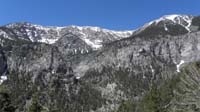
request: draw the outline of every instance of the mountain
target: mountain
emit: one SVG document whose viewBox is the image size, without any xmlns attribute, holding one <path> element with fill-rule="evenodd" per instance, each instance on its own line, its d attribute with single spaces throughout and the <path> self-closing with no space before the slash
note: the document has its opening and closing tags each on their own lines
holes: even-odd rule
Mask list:
<svg viewBox="0 0 200 112">
<path fill-rule="evenodd" d="M 141 28 L 139 28 L 136 34 L 142 35 L 146 34 L 144 35 L 168 35 L 166 34 L 173 35 L 179 35 L 191 32 L 194 32 L 198 30 L 196 26 L 194 23 L 193 18 L 194 20 L 199 17 L 195 17 L 190 15 L 179 15 L 173 14 L 175 15 L 167 15 L 160 18 L 156 20 L 150 22 L 146 24 Z"/>
<path fill-rule="evenodd" d="M 77 26 L 57 27 L 46 27 L 29 23 L 23 22 L 25 23 L 19 23 L 9 24 L 1 27 L 0 30 L 0 35 L 6 38 L 11 39 L 21 39 L 33 42 L 40 42 L 49 44 L 53 44 L 57 42 L 60 39 L 64 38 L 68 35 L 73 35 L 81 39 L 81 40 L 92 48 L 95 49 L 102 47 L 102 44 L 117 40 L 128 37 L 134 32 L 132 31 L 115 31 L 104 29 L 98 27 L 82 26 L 84 27 Z"/>
<path fill-rule="evenodd" d="M 188 15 L 167 15 L 144 25 L 143 27 L 132 31 L 115 31 L 94 27 L 85 26 L 85 27 L 74 26 L 62 27 L 45 27 L 28 23 L 16 23 L 5 25 L 0 28 L 0 42 L 1 44 L 0 51 L 0 112 L 185 112 L 196 112 L 200 111 L 199 94 L 200 80 L 199 76 L 200 68 L 199 61 L 200 63 L 200 17 Z"/>
</svg>

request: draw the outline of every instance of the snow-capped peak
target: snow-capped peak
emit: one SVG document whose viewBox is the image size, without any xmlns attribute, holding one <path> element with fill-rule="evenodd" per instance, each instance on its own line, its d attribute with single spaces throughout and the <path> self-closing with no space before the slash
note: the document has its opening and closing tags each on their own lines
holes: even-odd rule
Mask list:
<svg viewBox="0 0 200 112">
<path fill-rule="evenodd" d="M 163 16 L 160 18 L 150 22 L 144 25 L 143 28 L 144 29 L 152 25 L 153 24 L 157 25 L 157 24 L 161 22 L 165 22 L 164 24 L 164 28 L 167 32 L 168 29 L 166 24 L 170 23 L 171 24 L 178 24 L 185 28 L 187 30 L 189 31 L 187 32 L 191 32 L 190 29 L 190 28 L 192 21 L 193 17 L 189 15 L 183 15 L 173 14 L 171 15 L 167 15 Z"/>
<path fill-rule="evenodd" d="M 182 15 L 174 14 L 172 15 L 166 15 L 162 17 L 151 22 L 150 21 L 151 25 L 153 23 L 160 23 L 158 22 L 169 20 L 167 21 L 172 21 L 172 22 L 180 24 L 181 22 L 181 20 L 185 20 L 187 22 L 191 22 L 192 18 L 191 16 L 187 15 Z"/>
<path fill-rule="evenodd" d="M 174 22 L 176 24 L 178 24 L 182 26 L 187 30 L 189 31 L 187 32 L 191 32 L 189 27 L 191 26 L 192 21 L 192 17 L 187 15 L 165 15 L 167 16 L 163 16 L 160 20 L 161 21 L 166 20 L 170 20 Z"/>
</svg>

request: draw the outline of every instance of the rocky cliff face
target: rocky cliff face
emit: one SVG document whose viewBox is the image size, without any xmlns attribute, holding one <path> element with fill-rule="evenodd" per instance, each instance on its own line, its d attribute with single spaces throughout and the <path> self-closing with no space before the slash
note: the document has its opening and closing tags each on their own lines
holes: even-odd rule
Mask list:
<svg viewBox="0 0 200 112">
<path fill-rule="evenodd" d="M 199 86 L 199 62 L 200 58 L 199 54 L 200 48 L 200 21 L 199 17 L 183 15 L 169 15 L 153 21 L 134 31 L 123 31 L 123 32 L 107 30 L 96 27 L 80 27 L 76 26 L 64 27 L 44 27 L 27 23 L 17 23 L 0 27 L 1 44 L 0 51 L 0 110 L 3 112 L 172 112 L 185 111 L 198 112 L 200 108 L 198 100 Z"/>
</svg>

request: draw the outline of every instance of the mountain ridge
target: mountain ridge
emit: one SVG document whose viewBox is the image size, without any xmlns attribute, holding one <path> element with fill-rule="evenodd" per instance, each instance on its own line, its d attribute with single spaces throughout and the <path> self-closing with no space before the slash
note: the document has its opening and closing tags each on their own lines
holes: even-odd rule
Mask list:
<svg viewBox="0 0 200 112">
<path fill-rule="evenodd" d="M 193 28 L 192 23 L 193 18 L 197 17 L 199 16 L 183 15 L 174 14 L 172 15 L 166 15 L 161 17 L 161 18 L 154 20 L 135 30 L 129 31 L 123 30 L 125 31 L 120 31 L 110 30 L 98 27 L 88 26 L 76 26 L 74 25 L 61 27 L 51 26 L 45 26 L 37 25 L 26 22 L 11 23 L 3 26 L 1 27 L 12 28 L 22 26 L 23 28 L 23 26 L 28 28 L 29 27 L 34 28 L 31 30 L 40 30 L 43 32 L 47 32 L 52 30 L 55 33 L 57 33 L 54 38 L 52 37 L 42 38 L 34 40 L 39 34 L 27 30 L 27 32 L 23 32 L 23 33 L 27 33 L 30 35 L 27 35 L 32 42 L 36 41 L 41 42 L 52 44 L 56 42 L 59 38 L 61 38 L 59 34 L 64 29 L 70 29 L 71 31 L 74 30 L 79 33 L 83 35 L 84 40 L 91 46 L 93 45 L 93 48 L 96 49 L 100 48 L 103 45 L 96 45 L 95 47 L 95 42 L 87 38 L 84 38 L 88 35 L 92 35 L 91 34 L 87 34 L 87 29 L 89 32 L 89 30 L 95 33 L 101 32 L 107 35 L 111 35 L 116 39 L 110 40 L 120 40 L 120 39 L 129 37 L 132 35 L 140 35 L 144 33 L 142 32 L 149 32 L 148 29 L 152 27 L 153 27 L 158 30 L 161 30 L 160 28 L 163 27 L 162 30 L 161 32 L 166 33 L 164 34 L 177 35 L 175 34 L 177 33 L 172 30 L 176 27 L 180 27 L 177 29 L 179 29 L 178 33 L 183 32 L 180 34 L 185 34 L 185 33 L 194 31 L 197 29 Z M 6 35 L 5 32 L 1 32 L 1 35 Z M 97 41 L 101 41 L 103 40 L 99 40 Z M 158 28 L 155 27 L 160 27 Z"/>
<path fill-rule="evenodd" d="M 102 46 L 100 43 L 105 40 L 106 41 L 111 41 L 116 40 L 130 36 L 133 33 L 130 31 L 116 31 L 104 29 L 102 29 L 98 27 L 91 27 L 87 26 L 83 27 L 77 26 L 57 27 L 44 27 L 39 25 L 35 25 L 28 23 L 15 23 L 13 24 L 9 24 L 2 27 L 4 27 L 9 29 L 17 29 L 15 30 L 14 30 L 16 35 L 19 34 L 23 36 L 21 37 L 27 36 L 26 40 L 29 40 L 33 42 L 41 42 L 49 44 L 53 44 L 58 40 L 64 35 L 63 32 L 65 33 L 67 32 L 72 33 L 75 35 L 81 36 L 83 38 L 80 38 L 93 48 L 96 49 L 97 49 Z M 91 35 L 98 35 L 100 34 L 96 34 L 101 32 L 100 36 L 102 37 L 101 35 L 106 36 L 112 36 L 112 38 L 106 40 L 106 38 L 103 40 L 101 40 L 101 38 L 96 39 L 98 40 L 91 40 Z M 4 33 L 2 29 L 1 34 L 2 35 L 4 35 L 4 37 L 8 37 L 5 32 Z M 20 29 L 21 31 L 17 30 L 18 29 Z M 23 30 L 22 32 L 23 28 L 24 28 L 24 32 Z M 46 37 L 46 38 L 43 37 L 47 36 Z M 48 33 L 53 33 L 51 34 Z M 20 37 L 19 35 L 18 37 Z M 24 39 L 23 37 L 22 39 Z"/>
<path fill-rule="evenodd" d="M 97 28 L 93 30 L 77 28 L 65 28 L 58 34 L 63 36 L 53 44 L 49 44 L 44 42 L 33 42 L 28 39 L 26 30 L 40 33 L 42 35 L 35 39 L 48 38 L 54 39 L 58 35 L 57 31 L 51 30 L 46 32 L 42 30 L 36 30 L 33 28 L 18 25 L 12 28 L 1 27 L 0 30 L 3 30 L 11 39 L 7 38 L 3 35 L 0 36 L 0 110 L 2 112 L 7 112 L 6 110 L 13 112 L 44 112 L 121 112 L 170 112 L 185 111 L 198 112 L 200 109 L 200 105 L 198 101 L 199 97 L 199 74 L 200 68 L 199 64 L 200 60 L 200 17 L 193 17 L 190 28 L 190 32 L 183 26 L 171 20 L 164 20 L 149 25 L 141 30 L 136 30 L 131 36 L 123 38 L 119 37 L 103 32 Z M 95 40 L 102 39 L 102 47 L 96 49 L 89 44 L 84 39 L 88 39 L 95 43 Z M 89 35 L 86 38 L 83 33 L 87 33 Z M 168 31 L 165 30 L 165 25 L 167 25 Z"/>
</svg>

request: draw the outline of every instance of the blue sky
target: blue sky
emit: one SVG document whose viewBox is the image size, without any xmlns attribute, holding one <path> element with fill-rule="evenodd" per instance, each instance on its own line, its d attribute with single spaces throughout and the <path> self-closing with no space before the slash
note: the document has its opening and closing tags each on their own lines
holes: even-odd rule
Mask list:
<svg viewBox="0 0 200 112">
<path fill-rule="evenodd" d="M 87 25 L 92 26 L 97 26 L 110 29 L 117 30 L 131 30 L 135 29 L 152 20 L 160 17 L 164 15 L 175 14 L 183 14 L 200 15 L 200 0 L 0 0 L 0 25 L 2 25 L 14 22 L 30 22 L 35 24 L 39 24 L 47 26 L 57 26 L 78 25 L 83 26 Z"/>
</svg>

